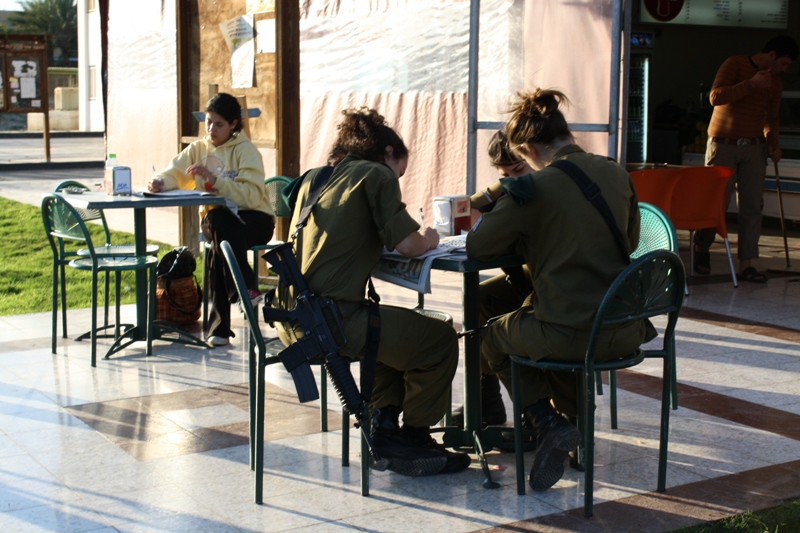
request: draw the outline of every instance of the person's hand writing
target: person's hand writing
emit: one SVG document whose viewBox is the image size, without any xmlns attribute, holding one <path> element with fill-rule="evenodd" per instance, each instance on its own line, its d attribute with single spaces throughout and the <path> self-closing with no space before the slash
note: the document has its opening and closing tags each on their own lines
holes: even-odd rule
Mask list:
<svg viewBox="0 0 800 533">
<path fill-rule="evenodd" d="M 772 73 L 768 70 L 759 70 L 748 82 L 749 86 L 753 89 L 759 89 L 770 88 L 772 81 Z"/>
<path fill-rule="evenodd" d="M 152 178 L 148 185 L 148 190 L 151 192 L 163 192 L 163 180 L 159 178 Z"/>
<path fill-rule="evenodd" d="M 423 233 L 423 236 L 428 246 L 428 250 L 433 249 L 437 247 L 439 243 L 439 235 L 437 231 L 431 227 L 427 227 Z"/>
</svg>

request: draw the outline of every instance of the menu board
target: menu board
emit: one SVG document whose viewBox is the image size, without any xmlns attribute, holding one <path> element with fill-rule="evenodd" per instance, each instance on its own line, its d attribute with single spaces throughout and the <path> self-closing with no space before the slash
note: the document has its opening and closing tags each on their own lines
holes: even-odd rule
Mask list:
<svg viewBox="0 0 800 533">
<path fill-rule="evenodd" d="M 787 29 L 789 0 L 640 0 L 640 23 L 682 24 L 716 26 L 743 27 L 774 29 Z"/>
</svg>

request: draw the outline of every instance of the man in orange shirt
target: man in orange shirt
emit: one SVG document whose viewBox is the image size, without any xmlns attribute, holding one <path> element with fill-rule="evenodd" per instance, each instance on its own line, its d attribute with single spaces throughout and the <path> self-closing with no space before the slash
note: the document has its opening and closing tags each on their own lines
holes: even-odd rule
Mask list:
<svg viewBox="0 0 800 533">
<path fill-rule="evenodd" d="M 766 174 L 766 160 L 768 155 L 776 164 L 781 158 L 782 153 L 779 147 L 779 109 L 783 86 L 781 75 L 798 56 L 798 45 L 790 36 L 779 36 L 769 40 L 760 53 L 727 58 L 718 71 L 710 93 L 710 102 L 714 108 L 708 131 L 709 137 L 706 154 L 706 166 L 730 166 L 734 171 L 726 191 L 726 207 L 736 186 L 738 193 L 738 256 L 740 268 L 739 279 L 763 284 L 768 279 L 751 265 L 751 260 L 759 257 L 758 242 L 760 238 L 763 203 L 763 190 Z M 695 273 L 710 274 L 710 260 L 709 249 L 716 235 L 713 228 L 697 231 L 695 238 Z"/>
</svg>

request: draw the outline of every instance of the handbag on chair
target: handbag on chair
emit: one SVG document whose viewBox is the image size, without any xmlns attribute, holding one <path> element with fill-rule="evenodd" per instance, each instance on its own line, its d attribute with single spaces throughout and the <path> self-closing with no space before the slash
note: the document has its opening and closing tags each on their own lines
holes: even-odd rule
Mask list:
<svg viewBox="0 0 800 533">
<path fill-rule="evenodd" d="M 194 255 L 186 246 L 174 249 L 166 254 L 159 262 L 157 266 L 156 301 L 156 319 L 177 324 L 186 324 L 196 322 L 201 316 L 202 294 L 199 284 L 194 276 L 196 261 Z"/>
</svg>

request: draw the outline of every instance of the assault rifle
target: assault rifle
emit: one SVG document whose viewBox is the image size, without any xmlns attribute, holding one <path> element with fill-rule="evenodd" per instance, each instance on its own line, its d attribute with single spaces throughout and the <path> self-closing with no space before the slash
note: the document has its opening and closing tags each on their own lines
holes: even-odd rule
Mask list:
<svg viewBox="0 0 800 533">
<path fill-rule="evenodd" d="M 300 403 L 319 399 L 319 394 L 309 361 L 323 355 L 326 369 L 344 409 L 356 418 L 356 427 L 360 428 L 369 446 L 370 453 L 376 461 L 380 459 L 364 426 L 364 400 L 349 369 L 349 363 L 337 352 L 345 345 L 346 341 L 338 308 L 333 300 L 315 295 L 308 288 L 298 266 L 290 242 L 275 248 L 262 256 L 279 276 L 280 283 L 288 287 L 293 287 L 296 295 L 296 306 L 290 311 L 263 306 L 263 314 L 266 322 L 282 322 L 301 327 L 303 334 L 296 342 L 283 350 L 278 356 L 293 379 Z"/>
</svg>

